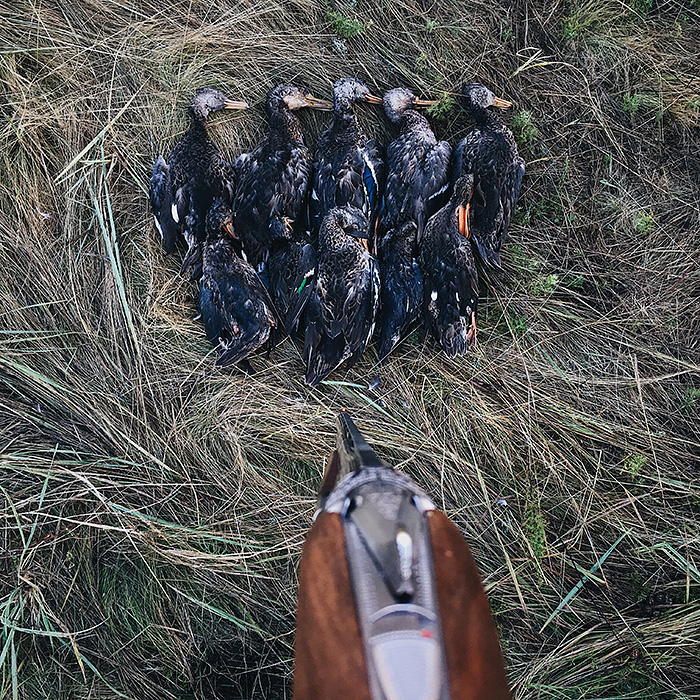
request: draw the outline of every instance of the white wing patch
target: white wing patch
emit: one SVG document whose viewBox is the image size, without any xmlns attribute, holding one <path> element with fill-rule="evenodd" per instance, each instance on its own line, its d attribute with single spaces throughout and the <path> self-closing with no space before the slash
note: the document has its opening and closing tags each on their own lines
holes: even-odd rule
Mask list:
<svg viewBox="0 0 700 700">
<path fill-rule="evenodd" d="M 431 299 L 432 301 L 436 301 L 438 297 L 438 293 L 437 290 L 434 290 L 431 294 Z"/>
<path fill-rule="evenodd" d="M 158 231 L 160 235 L 162 240 L 164 240 L 164 236 L 162 228 L 160 223 L 158 219 L 154 214 L 153 217 L 155 225 L 155 226 Z"/>
<path fill-rule="evenodd" d="M 171 213 L 172 217 L 176 223 L 180 222 L 179 216 L 177 208 L 177 204 L 173 201 L 171 208 Z"/>
<path fill-rule="evenodd" d="M 368 157 L 366 152 L 363 151 L 363 159 L 370 170 L 373 179 L 375 183 L 378 183 L 378 180 L 374 166 L 372 162 Z"/>
</svg>

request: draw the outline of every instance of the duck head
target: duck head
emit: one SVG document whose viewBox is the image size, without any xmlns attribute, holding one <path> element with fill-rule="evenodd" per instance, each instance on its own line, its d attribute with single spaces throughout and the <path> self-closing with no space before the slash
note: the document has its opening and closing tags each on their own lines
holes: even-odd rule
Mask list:
<svg viewBox="0 0 700 700">
<path fill-rule="evenodd" d="M 405 88 L 395 88 L 385 93 L 383 97 L 383 104 L 386 115 L 392 122 L 396 123 L 400 121 L 404 113 L 408 110 L 423 107 L 429 107 L 435 103 L 435 101 L 425 100 L 418 99 L 413 92 Z"/>
<path fill-rule="evenodd" d="M 340 115 L 352 114 L 352 108 L 355 103 L 363 101 L 375 104 L 382 104 L 382 99 L 372 94 L 367 86 L 363 83 L 357 80 L 349 78 L 344 78 L 335 82 L 334 87 L 334 111 Z"/>
<path fill-rule="evenodd" d="M 511 102 L 495 96 L 491 91 L 482 84 L 478 83 L 471 83 L 463 86 L 462 91 L 462 95 L 465 99 L 468 108 L 476 108 L 485 109 L 491 106 L 496 106 L 502 108 L 507 108 L 512 106 Z"/>
<path fill-rule="evenodd" d="M 229 99 L 223 92 L 210 88 L 205 88 L 198 91 L 191 101 L 189 107 L 190 114 L 194 119 L 205 121 L 211 113 L 220 111 L 226 109 L 246 109 L 249 105 L 243 101 L 236 101 Z"/>
<path fill-rule="evenodd" d="M 305 88 L 287 84 L 281 84 L 274 88 L 268 95 L 266 106 L 269 115 L 284 110 L 294 111 L 306 107 L 322 110 L 329 111 L 333 109 L 333 105 L 331 102 L 321 99 L 315 97 Z"/>
<path fill-rule="evenodd" d="M 214 201 L 207 214 L 206 223 L 206 231 L 208 239 L 218 239 L 229 236 L 238 241 L 238 237 L 235 232 L 233 211 L 229 204 L 220 199 Z"/>
<path fill-rule="evenodd" d="M 347 206 L 336 208 L 331 211 L 329 215 L 333 215 L 336 223 L 347 235 L 364 240 L 368 239 L 368 235 L 369 224 L 367 218 L 361 210 L 348 204 Z"/>
<path fill-rule="evenodd" d="M 368 249 L 369 223 L 362 211 L 350 205 L 333 208 L 324 218 L 319 233 L 322 247 L 326 245 L 332 248 L 343 247 L 348 243 L 347 236 L 359 239 L 365 249 Z"/>
</svg>

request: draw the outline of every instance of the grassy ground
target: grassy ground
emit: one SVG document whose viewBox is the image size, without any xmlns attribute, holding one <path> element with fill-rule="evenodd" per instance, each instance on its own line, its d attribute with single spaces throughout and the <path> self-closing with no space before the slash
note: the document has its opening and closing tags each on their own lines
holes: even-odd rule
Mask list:
<svg viewBox="0 0 700 700">
<path fill-rule="evenodd" d="M 201 0 L 20 2 L 0 8 L 0 429 L 0 617 L 1 698 L 289 698 L 297 564 L 326 456 L 334 443 L 334 412 L 347 406 L 378 451 L 418 480 L 466 534 L 489 590 L 516 698 L 700 698 L 700 443 L 700 196 L 700 7 L 697 0 L 583 0 L 577 3 L 388 0 L 348 3 Z M 185 128 L 184 106 L 197 87 L 218 86 L 255 107 L 244 114 L 218 116 L 212 133 L 231 156 L 251 147 L 264 131 L 264 93 L 280 80 L 300 80 L 325 97 L 335 77 L 363 77 L 376 92 L 401 84 L 442 100 L 434 125 L 441 136 L 456 140 L 470 129 L 470 120 L 447 93 L 476 78 L 516 104 L 508 116 L 529 167 L 500 275 L 483 280 L 479 346 L 467 357 L 451 361 L 414 335 L 393 355 L 377 392 L 364 384 L 377 367 L 373 349 L 351 372 L 338 372 L 316 391 L 303 387 L 300 353 L 287 338 L 269 357 L 254 358 L 254 378 L 216 371 L 188 286 L 155 241 L 145 193 L 150 165 Z M 381 112 L 368 105 L 360 116 L 371 133 L 389 135 Z M 327 115 L 303 115 L 312 146 Z"/>
</svg>

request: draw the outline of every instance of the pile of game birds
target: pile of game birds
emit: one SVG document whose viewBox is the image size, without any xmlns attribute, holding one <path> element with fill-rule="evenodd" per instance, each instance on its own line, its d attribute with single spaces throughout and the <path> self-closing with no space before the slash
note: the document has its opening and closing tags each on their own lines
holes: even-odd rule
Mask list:
<svg viewBox="0 0 700 700">
<path fill-rule="evenodd" d="M 358 80 L 342 79 L 335 83 L 333 103 L 317 98 L 301 87 L 280 84 L 269 93 L 266 104 L 270 130 L 255 150 L 229 163 L 207 133 L 207 116 L 222 109 L 245 109 L 247 103 L 230 100 L 221 92 L 207 88 L 198 92 L 189 104 L 191 127 L 166 159 L 159 156 L 153 168 L 149 191 L 155 222 L 167 252 L 172 252 L 181 241 L 187 247 L 181 269 L 199 284 L 199 307 L 208 338 L 218 347 L 218 365 L 239 364 L 250 372 L 247 356 L 263 345 L 271 346 L 279 329 L 302 338 L 307 384 L 315 386 L 344 362 L 351 365 L 360 357 L 378 326 L 378 355 L 382 361 L 421 318 L 448 356 L 463 354 L 475 343 L 478 282 L 474 253 L 487 265 L 500 265 L 500 252 L 526 170 L 511 132 L 489 108 L 511 106 L 479 83 L 464 85 L 461 94 L 476 126 L 453 150 L 449 142 L 437 140 L 426 117 L 418 110 L 433 104 L 402 88 L 391 89 L 380 99 Z M 356 102 L 380 103 L 399 133 L 386 149 L 362 131 L 353 112 Z M 315 158 L 304 143 L 301 124 L 294 111 L 304 107 L 333 111 L 332 122 L 319 138 Z"/>
</svg>

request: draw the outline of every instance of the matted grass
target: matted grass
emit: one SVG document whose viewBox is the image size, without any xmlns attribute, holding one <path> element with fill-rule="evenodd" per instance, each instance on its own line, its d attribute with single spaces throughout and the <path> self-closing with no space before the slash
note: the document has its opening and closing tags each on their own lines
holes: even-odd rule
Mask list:
<svg viewBox="0 0 700 700">
<path fill-rule="evenodd" d="M 290 695 L 297 562 L 326 457 L 334 443 L 334 413 L 346 406 L 378 452 L 417 479 L 466 534 L 488 588 L 516 698 L 700 698 L 700 443 L 700 196 L 700 9 L 693 2 L 498 3 L 394 1 L 318 4 L 306 2 L 86 1 L 6 4 L 0 11 L 0 78 L 4 91 L 0 131 L 0 445 L 2 536 L 0 562 L 0 696 L 20 698 L 282 698 Z M 509 115 L 528 168 L 501 274 L 482 279 L 479 346 L 465 358 L 449 360 L 414 333 L 391 357 L 377 391 L 365 387 L 377 367 L 373 348 L 351 372 L 337 372 L 315 391 L 304 387 L 301 355 L 289 339 L 252 363 L 261 371 L 252 377 L 218 371 L 196 314 L 193 288 L 176 274 L 180 261 L 162 255 L 145 199 L 150 166 L 186 127 L 184 108 L 196 88 L 209 85 L 252 103 L 252 111 L 213 118 L 212 133 L 231 156 L 252 147 L 264 131 L 263 96 L 276 82 L 298 80 L 323 97 L 339 76 L 364 78 L 375 92 L 401 84 L 442 100 L 435 128 L 454 142 L 472 126 L 450 95 L 465 81 L 480 80 L 516 105 Z M 389 137 L 383 114 L 371 106 L 358 108 L 368 132 Z M 311 147 L 328 116 L 303 115 Z"/>
</svg>

